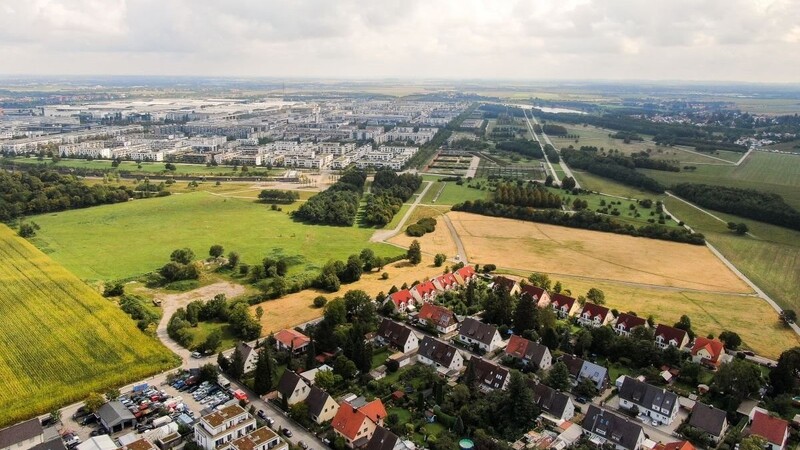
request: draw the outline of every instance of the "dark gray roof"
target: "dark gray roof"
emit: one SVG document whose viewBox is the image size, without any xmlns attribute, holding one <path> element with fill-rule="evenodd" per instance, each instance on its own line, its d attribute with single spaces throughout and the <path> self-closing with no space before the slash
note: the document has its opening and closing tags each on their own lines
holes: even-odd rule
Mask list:
<svg viewBox="0 0 800 450">
<path fill-rule="evenodd" d="M 580 381 L 584 379 L 589 379 L 593 381 L 601 391 L 603 387 L 607 382 L 609 377 L 607 368 L 591 362 L 589 361 L 584 361 L 577 378 Z"/>
<path fill-rule="evenodd" d="M 471 317 L 467 317 L 462 322 L 459 329 L 459 334 L 478 341 L 486 345 L 489 345 L 497 332 L 497 328 L 493 325 L 485 324 Z"/>
<path fill-rule="evenodd" d="M 534 403 L 539 406 L 542 410 L 555 417 L 561 418 L 564 413 L 564 411 L 571 400 L 569 396 L 561 392 L 555 390 L 550 387 L 543 384 L 536 384 L 533 388 L 533 393 Z"/>
<path fill-rule="evenodd" d="M 315 416 L 319 416 L 323 409 L 325 404 L 330 396 L 328 393 L 314 385 L 312 385 L 308 396 L 306 399 L 306 403 L 308 407 L 308 411 L 311 415 Z"/>
<path fill-rule="evenodd" d="M 304 383 L 300 376 L 294 372 L 288 369 L 284 371 L 278 385 L 277 390 L 281 395 L 287 398 L 291 397 L 299 382 Z"/>
<path fill-rule="evenodd" d="M 640 437 L 643 435 L 643 428 L 631 420 L 602 409 L 592 404 L 589 408 L 581 424 L 582 428 L 593 433 L 603 437 L 607 440 L 626 449 L 635 450 Z"/>
<path fill-rule="evenodd" d="M 47 441 L 30 448 L 29 450 L 66 450 L 65 446 L 62 439 L 52 439 L 54 440 Z"/>
<path fill-rule="evenodd" d="M 420 344 L 418 354 L 440 364 L 445 367 L 449 367 L 458 351 L 455 347 L 433 338 L 429 336 L 425 336 Z"/>
<path fill-rule="evenodd" d="M 656 408 L 665 409 L 671 412 L 678 407 L 678 398 L 676 394 L 627 376 L 623 380 L 619 393 L 620 398 L 627 400 L 637 405 L 649 410 Z"/>
<path fill-rule="evenodd" d="M 509 375 L 508 369 L 476 356 L 470 359 L 469 370 L 472 370 L 476 380 L 478 380 L 483 384 L 492 389 L 500 389 L 504 386 L 505 382 Z"/>
<path fill-rule="evenodd" d="M 399 323 L 384 318 L 379 327 L 377 335 L 388 341 L 392 346 L 402 348 L 408 340 L 409 337 L 412 332 L 411 329 Z"/>
<path fill-rule="evenodd" d="M 709 406 L 699 402 L 696 402 L 690 416 L 689 425 L 697 428 L 710 434 L 718 437 L 722 434 L 724 426 L 726 422 L 726 411 Z"/>
<path fill-rule="evenodd" d="M 371 438 L 367 444 L 364 450 L 393 450 L 399 439 L 397 436 L 387 429 L 380 426 L 378 426 L 375 430 Z"/>
<path fill-rule="evenodd" d="M 256 349 L 245 342 L 241 341 L 237 343 L 236 348 L 240 353 L 243 361 L 247 361 L 251 354 L 252 353 L 257 351 Z"/>
<path fill-rule="evenodd" d="M 36 436 L 43 434 L 43 429 L 38 419 L 34 418 L 0 430 L 0 448 L 11 447 L 18 443 L 23 442 Z"/>
<path fill-rule="evenodd" d="M 541 366 L 541 363 L 545 355 L 550 353 L 548 348 L 541 344 L 535 342 L 529 341 L 528 346 L 527 344 L 525 355 L 526 359 L 537 364 L 537 366 Z"/>
<path fill-rule="evenodd" d="M 109 427 L 113 427 L 127 421 L 135 420 L 134 416 L 121 402 L 115 401 L 104 403 L 97 412 L 97 415 L 100 419 L 102 423 Z"/>
<path fill-rule="evenodd" d="M 573 355 L 565 354 L 561 356 L 561 361 L 565 363 L 571 376 L 577 378 L 580 373 L 584 363 L 583 359 Z"/>
</svg>

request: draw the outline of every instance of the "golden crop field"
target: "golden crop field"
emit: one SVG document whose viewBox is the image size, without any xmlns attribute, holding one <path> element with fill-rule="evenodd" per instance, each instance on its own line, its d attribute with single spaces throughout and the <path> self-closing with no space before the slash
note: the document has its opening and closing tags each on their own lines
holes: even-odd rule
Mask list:
<svg viewBox="0 0 800 450">
<path fill-rule="evenodd" d="M 47 412 L 56 407 L 85 398 L 88 393 L 126 384 L 177 365 L 176 357 L 157 341 L 138 330 L 134 322 L 112 302 L 103 298 L 99 294 L 4 225 L 0 225 L 0 314 L 2 321 L 0 328 L 0 427 L 18 420 Z"/>
</svg>

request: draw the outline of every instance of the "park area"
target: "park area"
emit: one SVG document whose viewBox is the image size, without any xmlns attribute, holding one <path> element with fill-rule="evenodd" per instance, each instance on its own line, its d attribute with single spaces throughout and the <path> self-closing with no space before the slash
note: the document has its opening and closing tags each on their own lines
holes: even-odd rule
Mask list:
<svg viewBox="0 0 800 450">
<path fill-rule="evenodd" d="M 57 406 L 84 398 L 88 393 L 129 383 L 178 365 L 175 357 L 154 338 L 148 337 L 137 328 L 135 323 L 112 302 L 104 298 L 4 225 L 0 225 L 0 307 L 3 315 L 3 325 L 0 329 L 0 427 L 33 414 L 42 414 Z"/>
</svg>

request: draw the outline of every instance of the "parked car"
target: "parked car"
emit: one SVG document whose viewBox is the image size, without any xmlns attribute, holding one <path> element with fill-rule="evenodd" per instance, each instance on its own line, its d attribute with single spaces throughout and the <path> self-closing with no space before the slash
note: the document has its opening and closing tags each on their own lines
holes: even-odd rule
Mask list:
<svg viewBox="0 0 800 450">
<path fill-rule="evenodd" d="M 85 406 L 81 406 L 73 415 L 72 418 L 74 419 L 78 419 L 87 415 L 91 413 L 90 412 Z"/>
<path fill-rule="evenodd" d="M 303 450 L 307 450 L 308 449 L 308 445 L 303 441 L 302 440 L 298 442 L 298 444 Z"/>
<path fill-rule="evenodd" d="M 576 400 L 576 402 L 583 404 L 587 403 L 588 400 L 584 397 L 577 397 Z"/>
<path fill-rule="evenodd" d="M 107 435 L 108 433 L 108 431 L 102 426 L 92 431 L 90 435 L 93 436 Z"/>
<path fill-rule="evenodd" d="M 202 357 L 202 356 L 199 352 L 195 351 L 191 353 L 191 357 L 197 359 L 203 358 Z"/>
<path fill-rule="evenodd" d="M 263 420 L 265 420 L 267 416 L 266 415 L 263 409 L 259 409 L 257 413 L 257 416 Z"/>
<path fill-rule="evenodd" d="M 293 433 L 288 428 L 284 428 L 282 431 L 283 434 L 287 437 L 292 437 Z"/>
<path fill-rule="evenodd" d="M 84 426 L 95 423 L 99 420 L 95 414 L 90 414 L 82 419 L 80 423 L 83 427 Z"/>
</svg>

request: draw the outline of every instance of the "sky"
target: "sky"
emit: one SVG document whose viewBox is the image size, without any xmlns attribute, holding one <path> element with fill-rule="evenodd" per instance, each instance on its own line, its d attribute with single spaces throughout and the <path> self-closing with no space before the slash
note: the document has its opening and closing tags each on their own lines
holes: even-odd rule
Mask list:
<svg viewBox="0 0 800 450">
<path fill-rule="evenodd" d="M 800 82 L 800 0 L 415 0 L 389 1 L 313 0 L 0 0 L 0 75 L 152 75 L 325 78 L 349 79 L 396 78 L 406 79 L 635 80 L 781 82 Z"/>
</svg>

